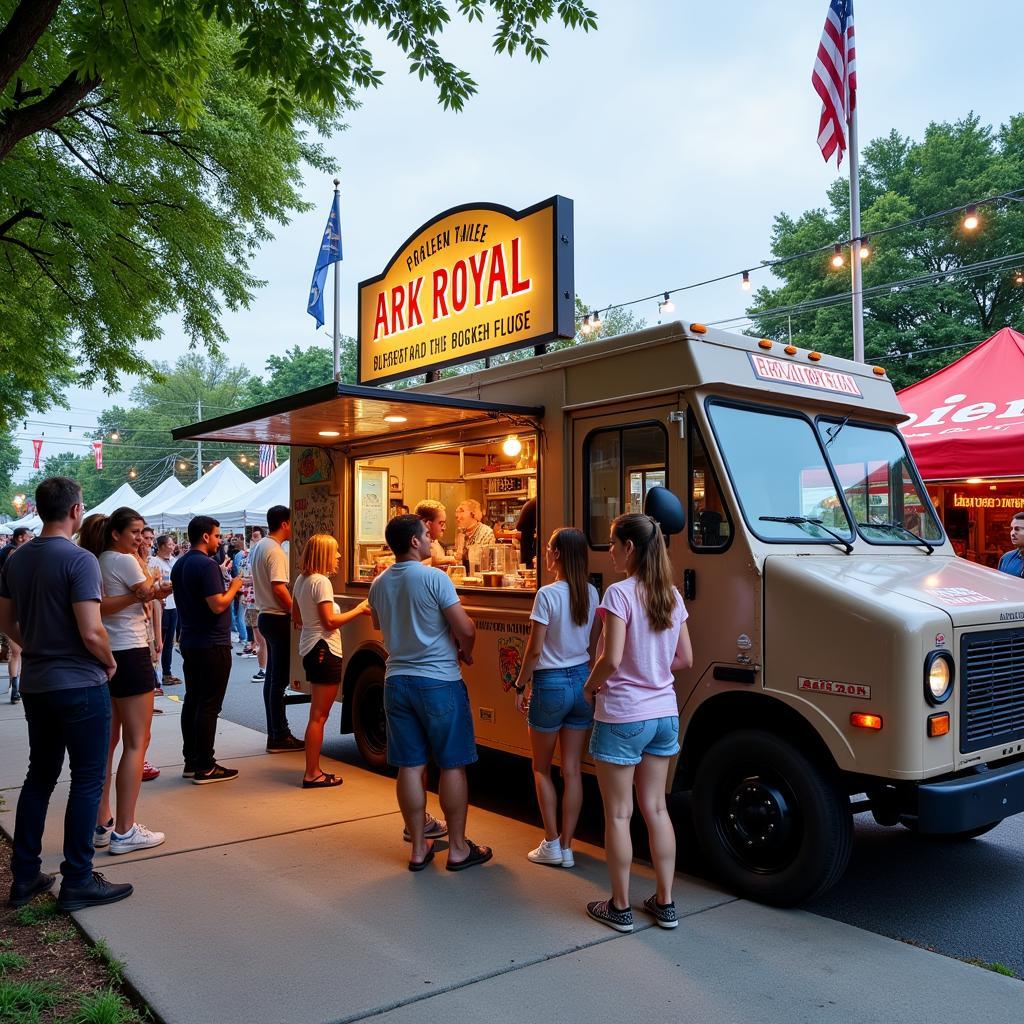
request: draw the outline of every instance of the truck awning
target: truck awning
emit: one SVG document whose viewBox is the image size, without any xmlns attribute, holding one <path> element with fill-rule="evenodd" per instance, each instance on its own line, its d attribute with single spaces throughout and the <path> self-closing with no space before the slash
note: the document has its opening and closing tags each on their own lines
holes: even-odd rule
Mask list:
<svg viewBox="0 0 1024 1024">
<path fill-rule="evenodd" d="M 417 391 L 388 390 L 383 388 L 333 383 L 211 419 L 173 429 L 174 440 L 199 440 L 328 447 L 381 437 L 470 424 L 505 417 L 536 419 L 543 415 L 543 408 L 512 405 Z"/>
</svg>

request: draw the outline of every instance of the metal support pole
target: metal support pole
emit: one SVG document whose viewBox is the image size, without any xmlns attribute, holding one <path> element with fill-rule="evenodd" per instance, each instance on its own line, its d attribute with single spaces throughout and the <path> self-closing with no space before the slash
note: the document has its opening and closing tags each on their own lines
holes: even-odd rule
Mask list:
<svg viewBox="0 0 1024 1024">
<path fill-rule="evenodd" d="M 334 266 L 334 320 L 333 343 L 333 357 L 334 381 L 339 381 L 341 376 L 340 363 L 340 261 L 335 261 Z M 340 179 L 334 178 L 335 191 L 336 198 L 339 194 Z M 336 227 L 340 233 L 340 222 Z"/>
<path fill-rule="evenodd" d="M 202 441 L 197 439 L 197 480 L 202 477 Z M 197 422 L 202 422 L 202 413 L 201 396 L 197 400 Z"/>
<path fill-rule="evenodd" d="M 849 118 L 850 166 L 850 223 L 852 286 L 853 357 L 856 362 L 864 362 L 864 340 L 861 249 L 860 205 L 859 186 L 858 145 L 856 107 Z"/>
</svg>

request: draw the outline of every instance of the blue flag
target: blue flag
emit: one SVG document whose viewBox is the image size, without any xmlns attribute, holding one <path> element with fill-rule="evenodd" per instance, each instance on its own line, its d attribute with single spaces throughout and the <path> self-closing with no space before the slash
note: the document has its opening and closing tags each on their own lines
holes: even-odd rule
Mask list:
<svg viewBox="0 0 1024 1024">
<path fill-rule="evenodd" d="M 321 244 L 311 285 L 307 309 L 308 313 L 316 319 L 318 329 L 324 325 L 324 312 L 323 293 L 328 267 L 332 264 L 342 260 L 342 240 L 341 236 L 339 196 L 336 192 Z"/>
</svg>

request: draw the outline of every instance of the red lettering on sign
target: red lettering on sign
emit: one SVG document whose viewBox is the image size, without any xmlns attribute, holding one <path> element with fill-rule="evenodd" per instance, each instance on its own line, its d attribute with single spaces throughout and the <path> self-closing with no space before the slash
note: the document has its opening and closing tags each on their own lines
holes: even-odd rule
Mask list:
<svg viewBox="0 0 1024 1024">
<path fill-rule="evenodd" d="M 521 239 L 518 237 L 514 237 L 511 242 L 512 254 L 511 260 L 512 268 L 512 294 L 519 294 L 524 292 L 528 292 L 531 288 L 531 282 L 530 278 L 520 278 L 520 247 Z"/>
<path fill-rule="evenodd" d="M 494 301 L 495 284 L 501 288 L 501 298 L 507 297 L 509 293 L 503 250 L 501 244 L 494 246 L 491 251 L 491 267 L 488 285 L 487 300 L 488 304 Z"/>
<path fill-rule="evenodd" d="M 389 334 L 388 323 L 387 306 L 384 292 L 379 292 L 377 299 L 373 339 L 375 342 L 380 338 L 381 334 L 385 337 Z"/>
<path fill-rule="evenodd" d="M 455 312 L 460 312 L 466 307 L 468 277 L 466 260 L 458 260 L 452 270 L 451 292 L 452 306 Z"/>
<path fill-rule="evenodd" d="M 418 277 L 416 280 L 410 283 L 409 288 L 407 309 L 408 319 L 408 326 L 411 328 L 415 326 L 424 324 L 419 302 L 421 289 L 423 281 L 423 277 Z"/>
<path fill-rule="evenodd" d="M 448 272 L 443 268 L 436 268 L 433 273 L 433 307 L 432 319 L 436 320 L 449 315 L 445 294 L 448 286 Z"/>
<path fill-rule="evenodd" d="M 398 286 L 392 289 L 391 301 L 392 305 L 391 316 L 391 334 L 405 329 L 404 318 L 402 311 L 404 304 L 404 287 Z"/>
</svg>

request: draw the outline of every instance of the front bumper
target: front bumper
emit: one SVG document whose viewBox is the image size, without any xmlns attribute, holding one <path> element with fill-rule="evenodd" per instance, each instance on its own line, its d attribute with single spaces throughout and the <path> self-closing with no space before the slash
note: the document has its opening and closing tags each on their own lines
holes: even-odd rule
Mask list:
<svg viewBox="0 0 1024 1024">
<path fill-rule="evenodd" d="M 972 774 L 934 783 L 924 783 L 918 786 L 918 832 L 930 834 L 946 834 L 966 831 L 995 822 L 1024 810 L 1024 761 L 992 769 L 980 768 Z"/>
</svg>

